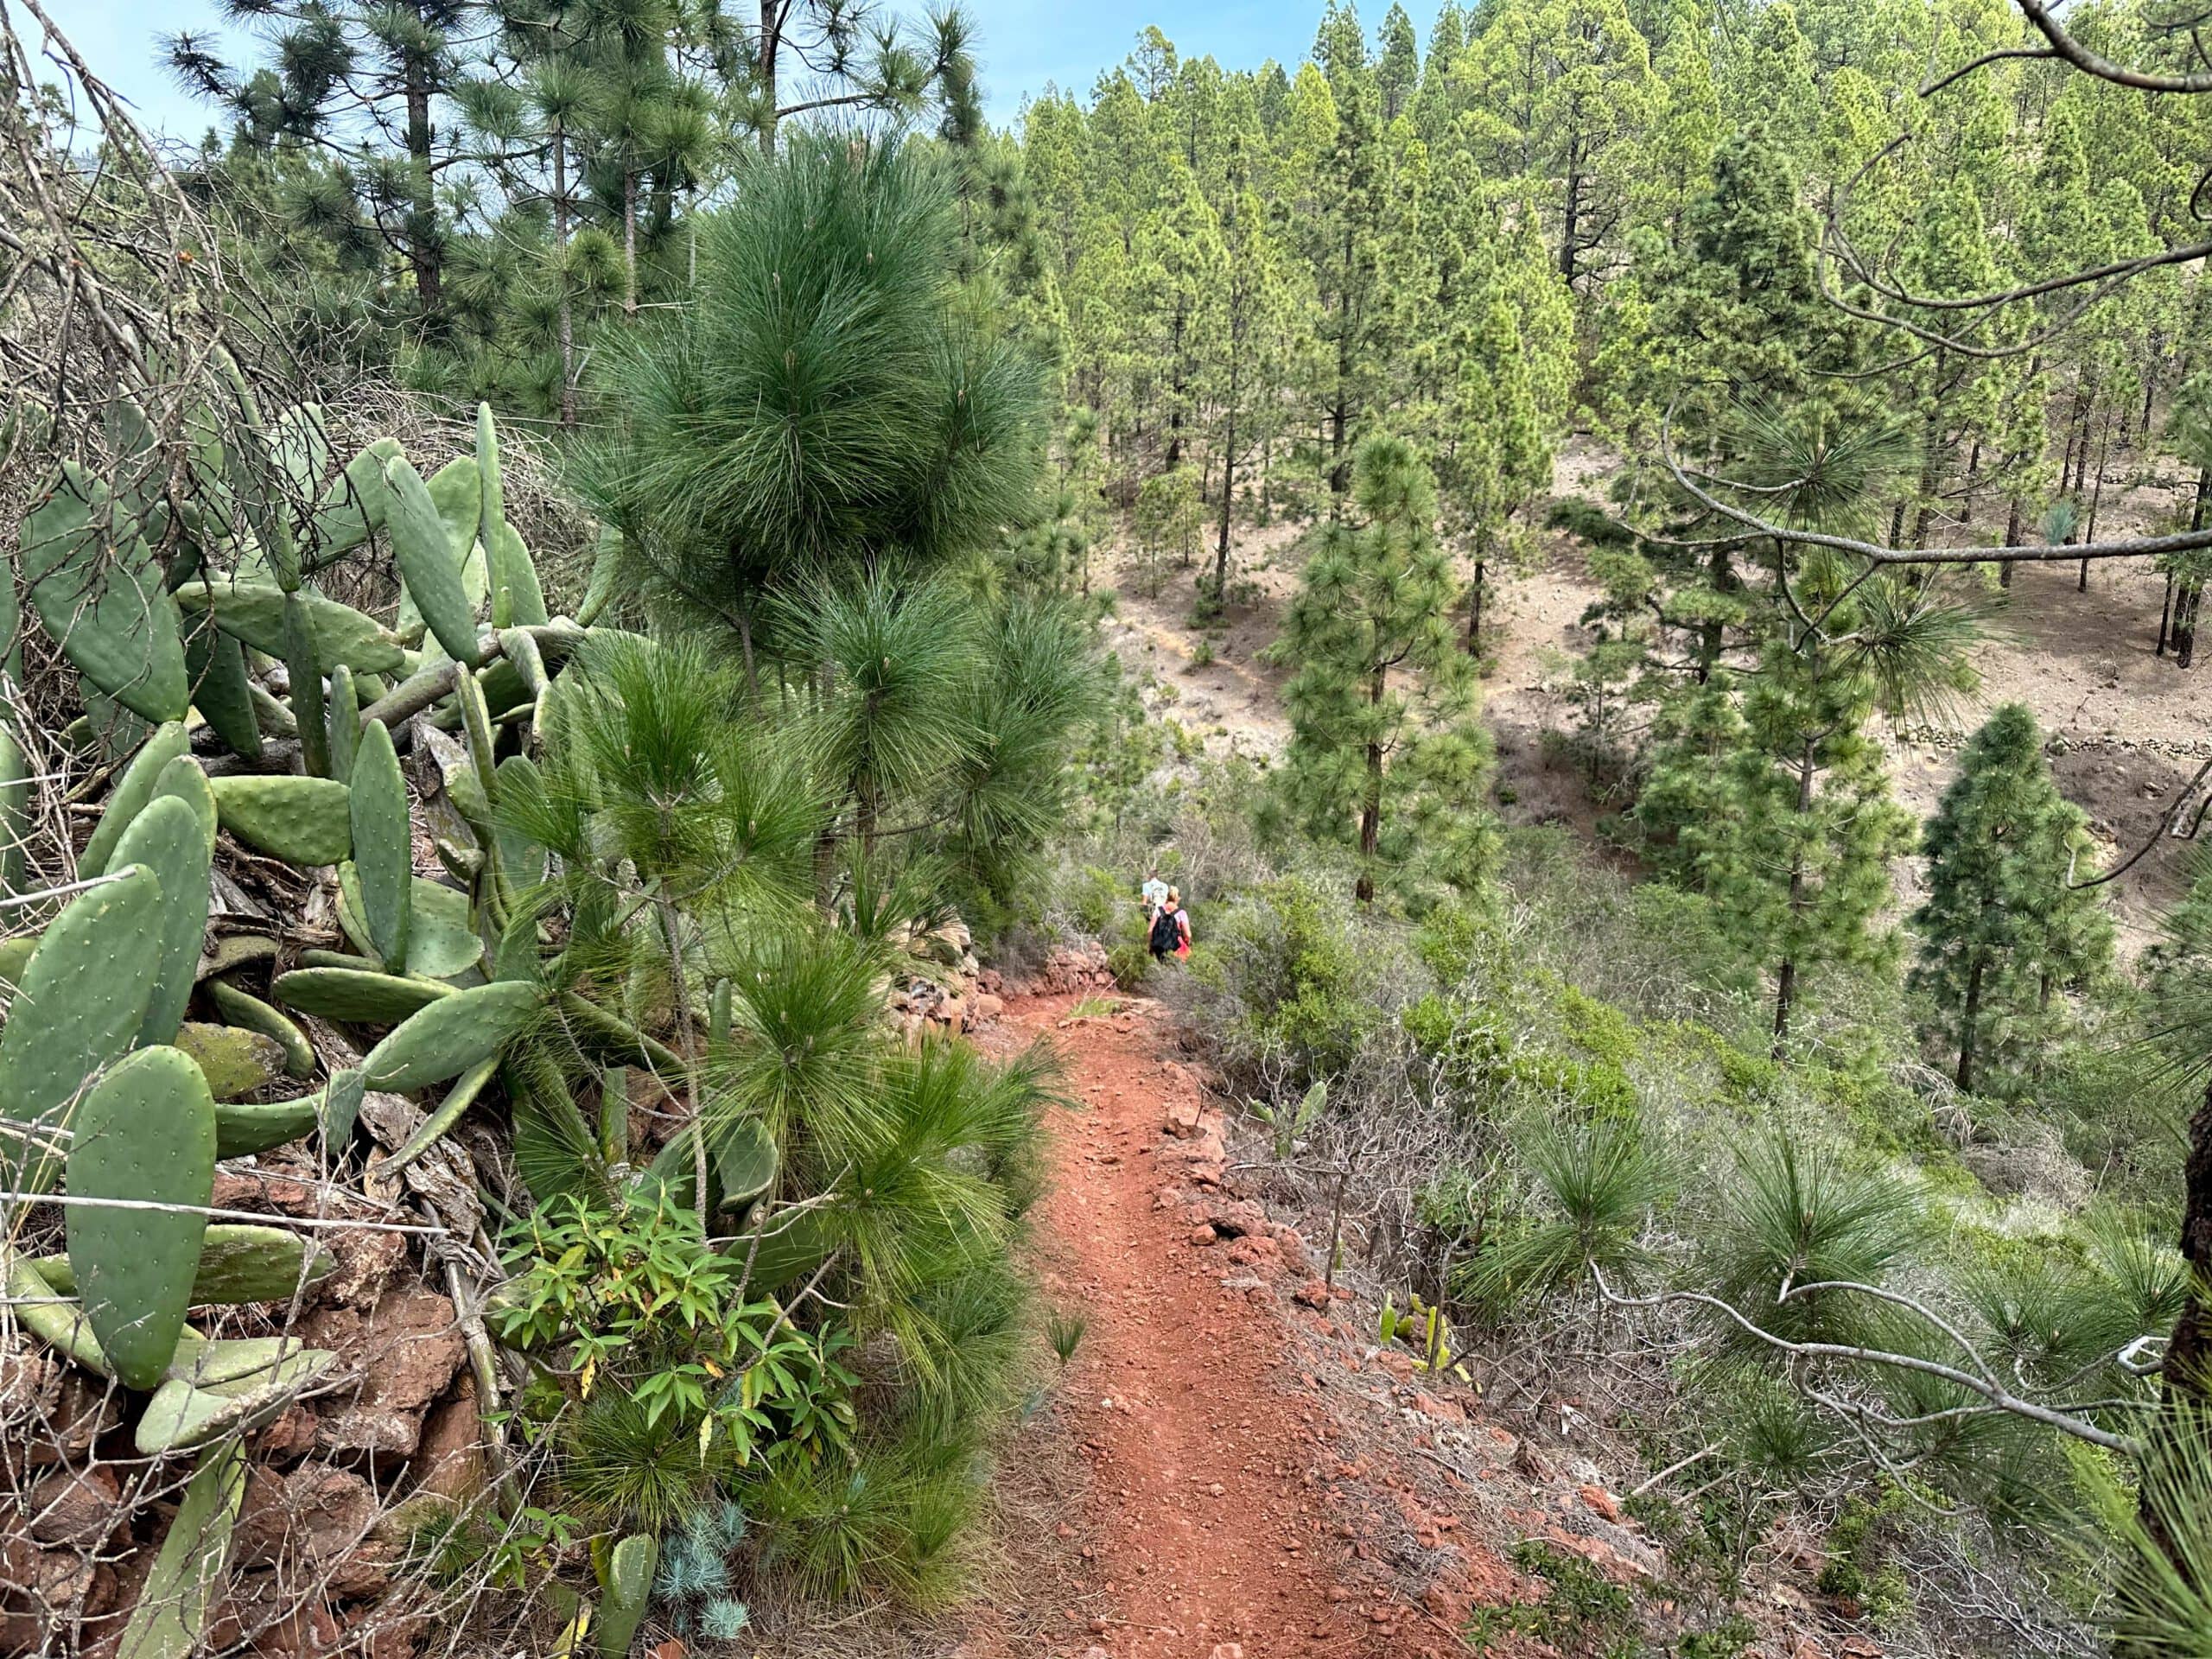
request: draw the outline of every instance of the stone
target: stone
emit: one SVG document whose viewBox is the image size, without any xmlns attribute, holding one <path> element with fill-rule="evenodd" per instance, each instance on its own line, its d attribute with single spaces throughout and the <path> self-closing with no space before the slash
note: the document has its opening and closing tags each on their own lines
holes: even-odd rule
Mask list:
<svg viewBox="0 0 2212 1659">
<path fill-rule="evenodd" d="M 1233 1265 L 1256 1268 L 1278 1266 L 1281 1261 L 1281 1250 L 1272 1239 L 1262 1236 L 1239 1236 L 1233 1241 L 1227 1253 L 1228 1261 Z"/>
<path fill-rule="evenodd" d="M 1215 1644 L 1211 1650 L 1209 1659 L 1244 1659 L 1244 1650 L 1241 1643 L 1231 1642 Z"/>
<path fill-rule="evenodd" d="M 1322 1308 L 1327 1306 L 1330 1301 L 1330 1291 L 1325 1283 L 1319 1279 L 1308 1281 L 1294 1293 L 1294 1300 L 1307 1307 Z"/>
<path fill-rule="evenodd" d="M 1217 1242 L 1217 1236 L 1211 1227 L 1202 1225 L 1191 1230 L 1187 1236 L 1187 1242 L 1194 1247 L 1209 1247 Z"/>
<path fill-rule="evenodd" d="M 1206 1204 L 1206 1219 L 1217 1233 L 1234 1238 L 1250 1236 L 1265 1237 L 1268 1225 L 1264 1210 L 1258 1205 L 1249 1201 L 1222 1198 L 1211 1200 Z"/>
<path fill-rule="evenodd" d="M 337 1351 L 340 1369 L 360 1378 L 355 1393 L 334 1395 L 318 1403 L 318 1445 L 325 1451 L 411 1458 L 418 1451 L 425 1408 L 448 1389 L 466 1357 L 466 1347 L 447 1297 L 422 1288 L 388 1292 L 366 1315 L 351 1307 L 318 1309 L 302 1322 L 300 1334 L 308 1344 Z"/>
<path fill-rule="evenodd" d="M 1424 1415 L 1440 1421 L 1465 1422 L 1465 1410 L 1457 1402 L 1417 1390 L 1414 1395 L 1411 1403 L 1412 1409 Z"/>
<path fill-rule="evenodd" d="M 263 1567 L 283 1569 L 291 1580 L 306 1572 L 334 1597 L 372 1596 L 388 1586 L 400 1547 L 371 1537 L 382 1512 L 376 1494 L 361 1476 L 328 1465 L 309 1464 L 288 1476 L 260 1465 L 251 1465 L 232 1543 L 232 1561 L 243 1573 Z"/>
<path fill-rule="evenodd" d="M 465 1503 L 477 1496 L 486 1485 L 485 1430 L 478 1407 L 474 1376 L 464 1370 L 451 1396 L 435 1406 L 426 1419 L 411 1470 L 418 1491 Z"/>
<path fill-rule="evenodd" d="M 115 1476 L 104 1464 L 80 1470 L 58 1468 L 33 1484 L 25 1499 L 30 1516 L 28 1530 L 31 1538 L 40 1544 L 97 1548 L 118 1524 L 121 1488 Z"/>
<path fill-rule="evenodd" d="M 1617 1522 L 1621 1515 L 1618 1500 L 1601 1485 L 1584 1484 L 1578 1489 L 1578 1494 L 1586 1506 L 1609 1522 Z"/>
</svg>

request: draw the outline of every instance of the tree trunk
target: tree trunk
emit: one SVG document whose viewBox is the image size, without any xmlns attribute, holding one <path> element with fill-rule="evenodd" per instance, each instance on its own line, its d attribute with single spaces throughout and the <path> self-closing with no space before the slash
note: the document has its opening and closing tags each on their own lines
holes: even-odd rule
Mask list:
<svg viewBox="0 0 2212 1659">
<path fill-rule="evenodd" d="M 1985 962 L 1977 953 L 1969 969 L 1963 1007 L 1961 1010 L 1960 1052 L 1955 1078 L 1956 1085 L 1961 1091 L 1972 1092 L 1975 1063 L 1980 998 Z"/>
<path fill-rule="evenodd" d="M 407 150 L 411 166 L 410 186 L 409 260 L 416 279 L 419 302 L 425 317 L 442 321 L 442 260 L 436 234 L 435 191 L 431 168 L 433 149 L 431 63 L 425 58 L 410 51 L 404 66 Z M 430 22 L 418 3 L 416 14 L 427 29 Z"/>
<path fill-rule="evenodd" d="M 2170 570 L 2166 574 L 2161 617 L 2158 632 L 2154 655 L 2161 658 L 2164 656 L 2169 639 L 2169 630 L 2173 613 L 2176 585 L 2173 573 Z"/>
<path fill-rule="evenodd" d="M 555 122 L 552 136 L 554 213 L 556 250 L 560 260 L 557 327 L 562 382 L 558 404 L 559 424 L 564 429 L 575 426 L 577 416 L 572 296 L 565 262 L 569 234 L 567 194 L 567 163 L 565 135 L 562 123 Z"/>
<path fill-rule="evenodd" d="M 626 319 L 634 320 L 637 309 L 637 173 L 626 164 L 623 180 L 623 216 L 625 267 L 624 314 Z"/>
<path fill-rule="evenodd" d="M 1469 619 L 1465 643 L 1466 653 L 1471 656 L 1478 655 L 1484 609 L 1484 593 L 1486 574 L 1486 559 L 1478 553 L 1474 563 L 1472 578 L 1470 588 Z"/>
<path fill-rule="evenodd" d="M 2177 606 L 2173 639 L 2176 666 L 2183 671 L 2193 667 L 2196 623 L 2201 594 L 2201 584 L 2193 579 L 2182 582 Z"/>
<path fill-rule="evenodd" d="M 1234 354 L 1231 358 L 1222 462 L 1224 469 L 1217 540 L 1213 601 L 1217 609 L 1225 611 L 1227 575 L 1230 553 L 1234 492 L 1236 421 L 1237 364 Z"/>
<path fill-rule="evenodd" d="M 1796 965 L 1794 957 L 1783 959 L 1777 973 L 1775 1018 L 1771 1056 L 1779 1062 L 1785 1055 L 1789 1020 L 1796 993 Z M 1804 739 L 1798 766 L 1799 777 L 1796 810 L 1800 817 L 1809 812 L 1812 803 L 1815 761 L 1815 741 L 1808 736 Z M 1788 892 L 1788 912 L 1793 922 L 1805 904 L 1805 869 L 1802 852 L 1792 855 Z"/>
<path fill-rule="evenodd" d="M 2107 459 L 2113 416 L 2108 412 L 2100 430 L 2094 475 L 2092 480 L 2091 505 L 2084 532 L 2084 540 L 2092 543 L 2095 541 Z M 2081 563 L 2077 590 L 2087 592 L 2090 562 L 2085 558 Z"/>
<path fill-rule="evenodd" d="M 1358 831 L 1360 864 L 1355 893 L 1357 903 L 1370 906 L 1375 897 L 1374 863 L 1378 849 L 1383 775 L 1383 749 L 1379 738 L 1371 739 L 1366 747 L 1365 773 Z M 1378 667 L 1370 677 L 1369 696 L 1370 708 L 1381 704 L 1387 692 L 1387 669 Z"/>
<path fill-rule="evenodd" d="M 779 53 L 780 9 L 785 0 L 760 0 L 759 14 L 758 63 L 763 123 L 758 137 L 762 156 L 772 157 L 776 149 L 778 119 L 778 60 Z"/>
<path fill-rule="evenodd" d="M 2004 540 L 2006 546 L 2018 545 L 2023 524 L 2023 504 L 2016 495 L 2010 499 L 2007 523 Z M 2012 584 L 2015 567 L 2012 561 L 2000 563 L 1999 575 L 1999 588 L 2008 589 Z"/>
<path fill-rule="evenodd" d="M 1785 1057 L 1790 1014 L 1795 995 L 1796 965 L 1794 960 L 1785 959 L 1779 964 L 1770 1052 L 1770 1057 L 1778 1062 Z"/>
</svg>

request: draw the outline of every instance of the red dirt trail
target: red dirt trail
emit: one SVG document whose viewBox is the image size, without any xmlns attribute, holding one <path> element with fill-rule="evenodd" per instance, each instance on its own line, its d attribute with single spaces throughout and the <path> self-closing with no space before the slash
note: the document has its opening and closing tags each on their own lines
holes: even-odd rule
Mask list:
<svg viewBox="0 0 2212 1659">
<path fill-rule="evenodd" d="M 1142 1014 L 1084 1020 L 1061 1029 L 1073 998 L 1017 999 L 1007 1010 L 1001 1043 L 1046 1033 L 1061 1052 L 1065 1087 L 1083 1109 L 1056 1116 L 1053 1180 L 1039 1217 L 1040 1267 L 1054 1304 L 1084 1313 L 1089 1325 L 1063 1385 L 1064 1408 L 1092 1469 L 1088 1560 L 1069 1563 L 1091 1617 L 1068 1630 L 1069 1659 L 1419 1659 L 1458 1647 L 1431 1619 L 1361 1585 L 1328 1497 L 1337 1429 L 1327 1404 L 1284 1365 L 1288 1348 L 1275 1292 L 1250 1292 L 1219 1250 L 1194 1247 L 1185 1207 L 1157 1198 L 1173 1174 L 1156 1155 L 1167 1106 L 1200 1098 L 1190 1075 L 1166 1062 L 1158 1020 Z"/>
</svg>

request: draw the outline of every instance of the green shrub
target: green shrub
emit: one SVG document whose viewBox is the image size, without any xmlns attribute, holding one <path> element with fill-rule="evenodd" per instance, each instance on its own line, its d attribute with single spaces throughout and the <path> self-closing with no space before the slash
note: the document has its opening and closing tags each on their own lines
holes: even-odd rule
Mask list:
<svg viewBox="0 0 2212 1659">
<path fill-rule="evenodd" d="M 1193 949 L 1192 974 L 1217 1005 L 1210 1011 L 1228 1065 L 1251 1077 L 1263 1056 L 1279 1059 L 1288 1065 L 1283 1085 L 1298 1091 L 1350 1068 L 1369 1039 L 1389 1017 L 1376 1000 L 1376 965 L 1373 950 L 1360 938 L 1349 899 L 1300 877 L 1276 880 L 1231 905 Z"/>
</svg>

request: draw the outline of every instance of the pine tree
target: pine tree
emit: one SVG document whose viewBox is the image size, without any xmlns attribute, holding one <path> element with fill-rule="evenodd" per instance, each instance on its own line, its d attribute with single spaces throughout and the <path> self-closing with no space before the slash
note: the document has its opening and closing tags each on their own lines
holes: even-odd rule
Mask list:
<svg viewBox="0 0 2212 1659">
<path fill-rule="evenodd" d="M 1382 856 L 1392 773 L 1421 754 L 1427 731 L 1452 727 L 1466 710 L 1472 684 L 1468 661 L 1456 647 L 1451 613 L 1456 587 L 1449 558 L 1434 537 L 1436 499 L 1429 471 L 1408 444 L 1379 435 L 1361 444 L 1351 495 L 1361 521 L 1330 520 L 1293 601 L 1274 655 L 1297 668 L 1284 696 L 1293 729 L 1287 758 L 1290 797 L 1317 834 L 1333 840 L 1352 831 L 1357 861 L 1357 899 L 1371 905 Z M 1454 787 L 1466 789 L 1471 770 L 1453 768 Z M 1471 794 L 1458 800 L 1464 811 L 1478 810 Z"/>
<path fill-rule="evenodd" d="M 444 272 L 451 222 L 436 195 L 448 172 L 474 162 L 465 124 L 439 119 L 442 107 L 469 92 L 468 41 L 486 22 L 483 0 L 406 0 L 389 5 L 373 0 L 272 0 L 238 10 L 276 67 L 255 73 L 226 63 L 207 39 L 186 33 L 168 38 L 164 47 L 171 68 L 190 90 L 230 111 L 241 137 L 256 147 L 351 145 L 362 130 L 372 136 L 364 165 L 346 175 L 370 222 L 407 263 L 421 315 L 435 328 L 445 324 Z"/>
<path fill-rule="evenodd" d="M 1927 897 L 1911 919 L 1919 936 L 1918 957 L 1909 982 L 1930 998 L 1936 1012 L 1928 1033 L 1955 1055 L 1955 1078 L 1961 1090 L 1986 1087 L 2038 1032 L 2054 988 L 2082 978 L 2109 962 L 2113 933 L 2096 889 L 2077 886 L 2092 873 L 2086 815 L 2060 796 L 2044 754 L 2042 735 L 2028 709 L 2016 702 L 1999 708 L 1975 734 L 1961 758 L 1961 771 L 1923 831 L 1922 850 L 1927 861 Z"/>
<path fill-rule="evenodd" d="M 1802 650 L 1779 638 L 1770 644 L 1743 699 L 1744 742 L 1724 762 L 1708 818 L 1682 826 L 1683 844 L 1732 937 L 1773 975 L 1773 1052 L 1784 1055 L 1805 979 L 1828 967 L 1876 964 L 1891 957 L 1892 941 L 1874 925 L 1891 900 L 1891 862 L 1910 846 L 1911 819 L 1891 798 L 1879 745 L 1864 728 L 1875 707 L 1868 683 L 1821 649 Z"/>
</svg>

